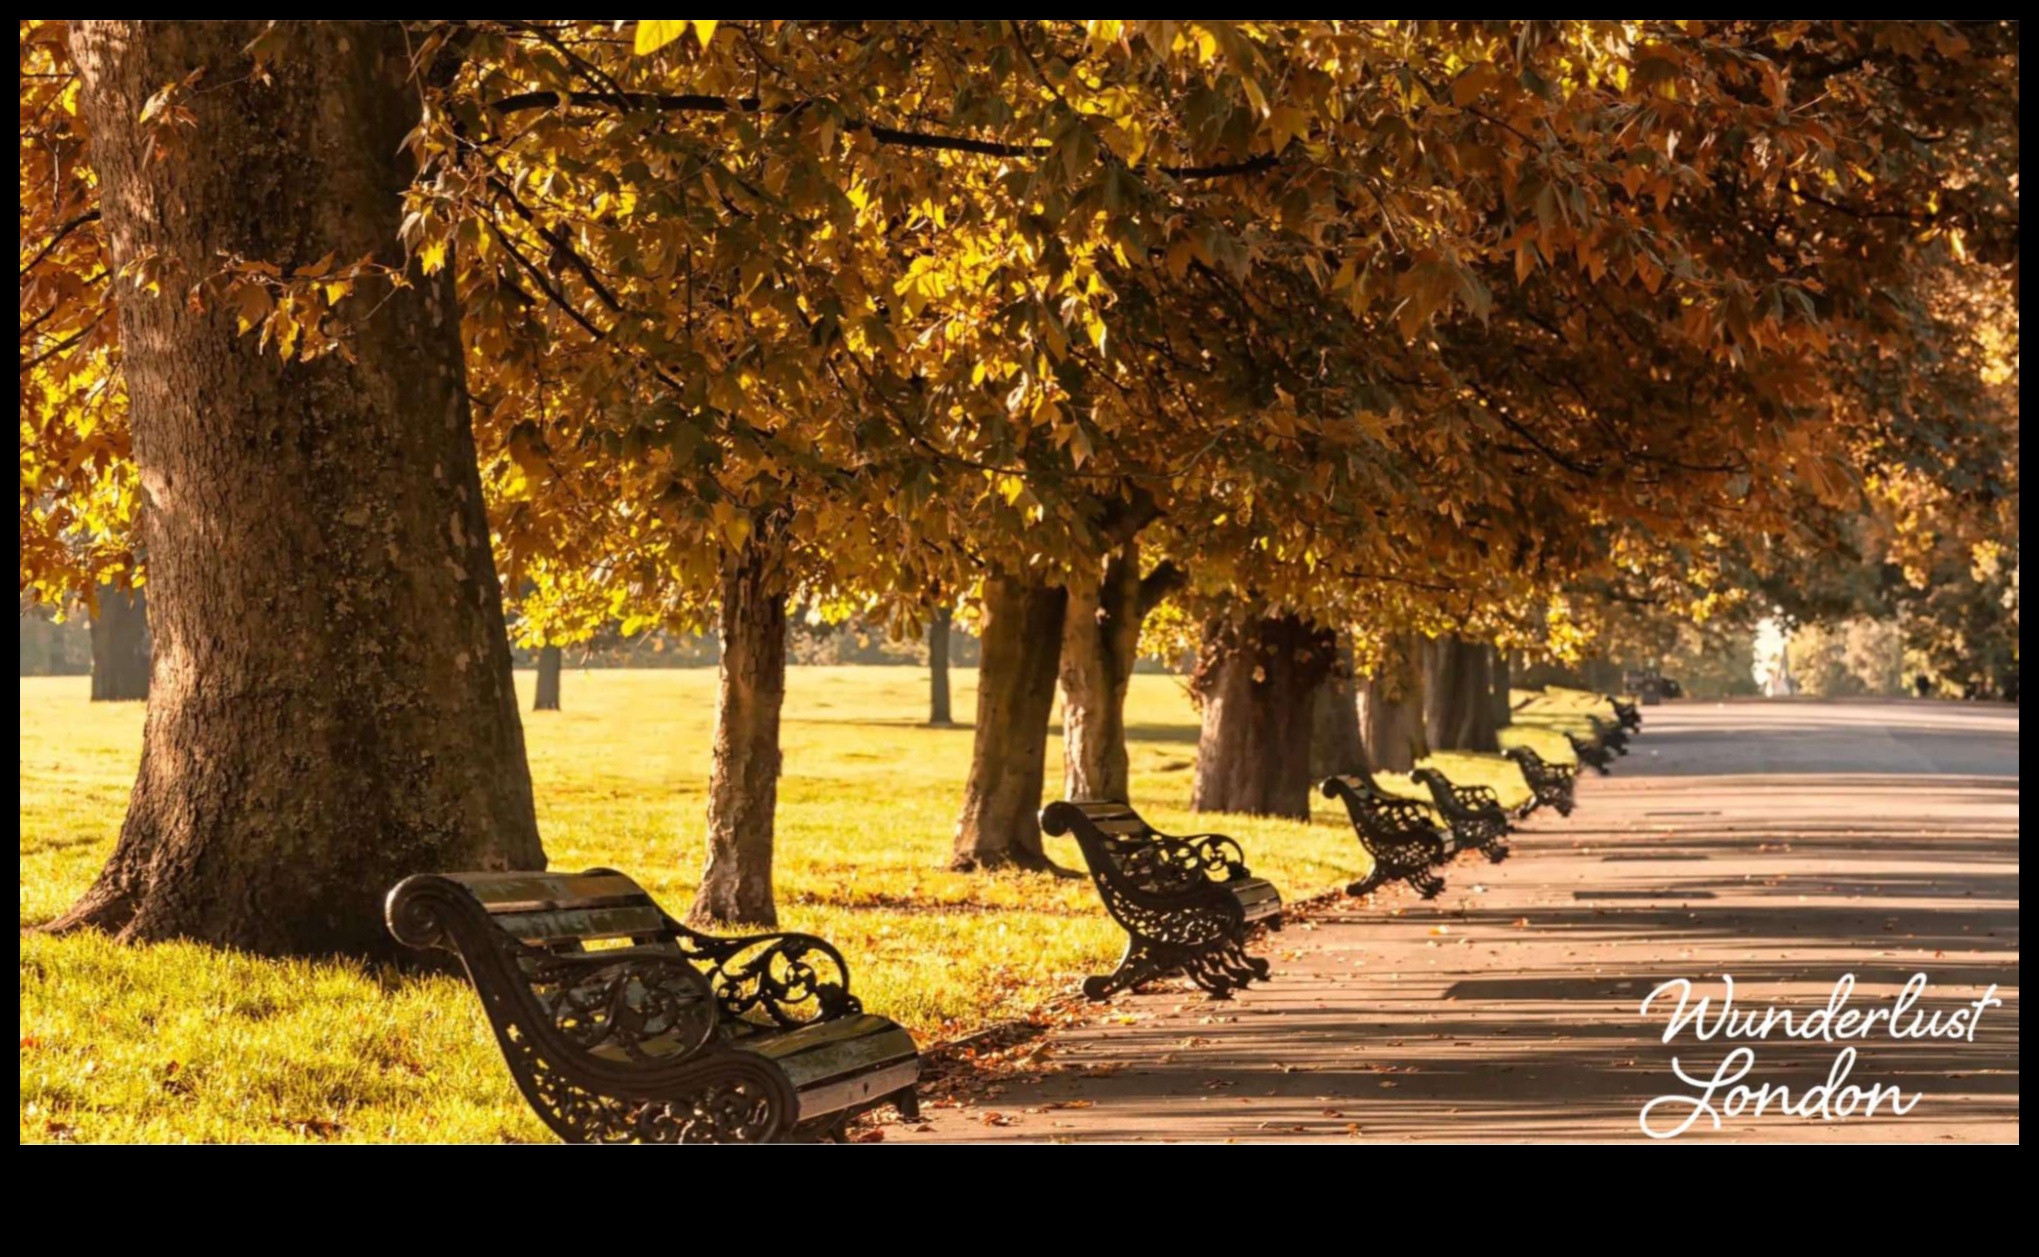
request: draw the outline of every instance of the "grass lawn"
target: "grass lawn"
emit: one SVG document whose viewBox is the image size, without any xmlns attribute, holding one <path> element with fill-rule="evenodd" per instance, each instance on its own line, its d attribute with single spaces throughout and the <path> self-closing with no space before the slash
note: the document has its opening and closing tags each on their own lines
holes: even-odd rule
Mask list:
<svg viewBox="0 0 2039 1257">
<path fill-rule="evenodd" d="M 451 978 L 409 976 L 347 963 L 276 962 L 184 943 L 129 948 L 92 935 L 54 939 L 26 933 L 20 948 L 21 1140 L 517 1140 L 550 1138 L 514 1091 L 472 994 Z M 1104 915 L 1088 882 L 1023 875 L 958 875 L 943 868 L 969 756 L 970 730 L 924 728 L 926 673 L 918 668 L 794 668 L 788 686 L 776 877 L 783 926 L 823 934 L 845 951 L 865 1005 L 903 1021 L 925 1044 L 1023 1014 L 1114 962 L 1123 937 Z M 615 866 L 633 874 L 674 913 L 687 908 L 700 864 L 715 680 L 713 670 L 568 672 L 564 712 L 524 716 L 543 839 L 553 867 Z M 85 889 L 115 840 L 139 752 L 142 706 L 89 704 L 85 677 L 21 679 L 21 926 L 50 920 Z M 1188 816 L 1197 719 L 1177 678 L 1138 675 L 1128 711 L 1135 802 L 1156 825 L 1182 833 L 1219 828 L 1239 837 L 1254 868 L 1296 898 L 1344 883 L 1364 872 L 1364 859 L 1337 804 L 1320 799 L 1311 823 Z M 1584 726 L 1591 695 L 1556 695 L 1532 705 L 1503 740 L 1532 740 L 1547 754 L 1570 755 L 1543 723 Z M 1511 798 L 1524 794 L 1514 769 L 1494 757 L 1441 756 L 1454 778 L 1490 781 Z M 956 671 L 956 711 L 974 711 L 974 672 Z M 1073 841 L 1049 840 L 1057 860 L 1080 865 Z"/>
</svg>

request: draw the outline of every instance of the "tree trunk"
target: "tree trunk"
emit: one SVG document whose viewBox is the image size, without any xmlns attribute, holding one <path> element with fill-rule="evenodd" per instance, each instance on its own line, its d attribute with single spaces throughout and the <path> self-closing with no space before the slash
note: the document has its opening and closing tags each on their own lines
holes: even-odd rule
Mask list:
<svg viewBox="0 0 2039 1257">
<path fill-rule="evenodd" d="M 138 701 L 148 699 L 150 677 L 150 647 L 145 590 L 124 591 L 107 584 L 97 590 L 97 611 L 90 617 L 91 671 L 91 701 Z"/>
<path fill-rule="evenodd" d="M 1493 719 L 1488 651 L 1484 644 L 1453 636 L 1430 640 L 1426 647 L 1426 725 L 1432 749 L 1496 753 L 1499 749 Z"/>
<path fill-rule="evenodd" d="M 1359 710 L 1362 740 L 1368 763 L 1373 770 L 1406 773 L 1429 754 L 1424 717 L 1424 679 L 1421 642 L 1414 634 L 1396 634 L 1386 645 L 1383 661 L 1360 683 Z"/>
<path fill-rule="evenodd" d="M 393 22 L 285 22 L 285 48 L 256 76 L 244 50 L 266 21 L 74 21 L 70 27 L 114 270 L 148 257 L 177 279 L 156 299 L 124 291 L 118 313 L 136 461 L 147 498 L 155 666 L 140 769 L 116 850 L 93 888 L 54 928 L 97 926 L 136 940 L 182 936 L 261 953 L 399 954 L 381 919 L 385 892 L 404 875 L 429 870 L 543 867 L 501 604 L 469 420 L 451 268 L 395 287 L 367 278 L 328 320 L 347 336 L 348 352 L 291 362 L 236 331 L 233 303 L 186 301 L 186 288 L 232 256 L 273 263 L 285 274 L 330 256 L 405 264 L 396 236 L 410 170 L 400 146 L 419 109 L 403 28 Z M 169 154 L 151 154 L 157 130 L 139 121 L 150 96 L 203 70 Z"/>
<path fill-rule="evenodd" d="M 1248 620 L 1242 627 L 1220 618 L 1207 622 L 1192 689 L 1201 706 L 1202 720 L 1191 809 L 1308 819 L 1310 812 L 1310 754 L 1315 693 L 1333 666 L 1335 636 L 1294 615 Z"/>
<path fill-rule="evenodd" d="M 1044 791 L 1046 741 L 1054 701 L 1067 593 L 1064 588 L 999 574 L 985 579 L 977 704 L 972 757 L 963 810 L 956 827 L 951 867 L 963 871 L 1011 866 L 1033 869 L 1053 868 L 1044 851 L 1037 818 Z"/>
<path fill-rule="evenodd" d="M 1511 663 L 1508 652 L 1498 647 L 1489 647 L 1489 690 L 1491 702 L 1491 722 L 1496 730 L 1512 725 L 1511 672 Z"/>
<path fill-rule="evenodd" d="M 950 678 L 950 640 L 952 628 L 952 610 L 944 605 L 936 611 L 928 631 L 930 679 L 930 725 L 946 727 L 953 724 Z"/>
<path fill-rule="evenodd" d="M 561 699 L 562 649 L 555 645 L 547 645 L 540 648 L 537 659 L 537 670 L 533 711 L 561 711 Z"/>
<path fill-rule="evenodd" d="M 1132 539 L 1106 558 L 1098 584 L 1071 588 L 1064 619 L 1060 679 L 1062 697 L 1065 770 L 1064 797 L 1075 800 L 1129 800 L 1129 767 L 1124 710 L 1145 616 L 1183 580 L 1182 572 L 1166 562 L 1142 579 L 1138 541 Z"/>
<path fill-rule="evenodd" d="M 1315 706 L 1310 775 L 1315 780 L 1351 772 L 1367 764 L 1361 736 L 1353 649 L 1349 636 L 1340 632 L 1334 665 L 1326 679 Z"/>
<path fill-rule="evenodd" d="M 708 860 L 689 920 L 766 927 L 777 924 L 772 882 L 777 789 L 781 766 L 779 733 L 786 674 L 787 613 L 776 542 L 754 531 L 728 567 L 722 581 L 720 679 L 708 803 Z"/>
</svg>

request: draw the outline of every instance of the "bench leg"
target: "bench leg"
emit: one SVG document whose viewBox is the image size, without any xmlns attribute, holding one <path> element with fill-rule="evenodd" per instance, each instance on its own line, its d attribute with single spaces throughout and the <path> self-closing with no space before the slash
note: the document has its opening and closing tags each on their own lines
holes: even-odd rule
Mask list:
<svg viewBox="0 0 2039 1257">
<path fill-rule="evenodd" d="M 1118 967 L 1111 974 L 1091 976 L 1084 981 L 1083 990 L 1086 997 L 1094 1001 L 1102 1000 L 1121 990 L 1128 989 L 1163 973 L 1163 967 L 1148 946 L 1130 938 Z"/>
<path fill-rule="evenodd" d="M 889 1097 L 902 1119 L 914 1122 L 920 1118 L 920 1110 L 917 1097 L 917 1087 L 911 1084 L 894 1093 Z"/>
</svg>

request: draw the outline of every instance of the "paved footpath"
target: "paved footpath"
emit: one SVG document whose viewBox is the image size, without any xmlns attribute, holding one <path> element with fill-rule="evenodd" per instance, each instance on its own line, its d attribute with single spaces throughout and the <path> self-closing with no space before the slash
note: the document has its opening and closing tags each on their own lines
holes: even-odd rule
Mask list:
<svg viewBox="0 0 2039 1257">
<path fill-rule="evenodd" d="M 1345 901 L 1261 944 L 1277 978 L 1225 1004 L 1173 985 L 1118 1000 L 1091 1022 L 1052 1033 L 1035 1059 L 1045 1068 L 1007 1080 L 999 1094 L 931 1111 L 919 1128 L 888 1127 L 886 1140 L 1642 1140 L 1637 1114 L 1653 1096 L 1696 1094 L 1671 1074 L 1674 1054 L 1689 1073 L 1711 1075 L 1730 1049 L 1719 1041 L 1663 1043 L 1664 1017 L 1641 1018 L 1637 1005 L 1659 981 L 1688 976 L 1702 995 L 1733 974 L 1737 1007 L 1820 1007 L 1843 973 L 1858 979 L 1851 1007 L 1887 1008 L 1911 974 L 1929 977 L 1922 1008 L 1952 1010 L 1998 987 L 1973 1041 L 1867 1039 L 1849 1079 L 1923 1094 L 1909 1114 L 1824 1122 L 1776 1114 L 1727 1116 L 1719 1133 L 1703 1118 L 1684 1139 L 2010 1141 L 2018 1139 L 2018 725 L 2016 708 L 1897 701 L 1787 702 L 1657 706 L 1613 776 L 1585 781 L 1572 819 L 1538 814 L 1503 865 L 1461 860 L 1440 900 Z M 1794 1095 L 1828 1078 L 1840 1044 L 1758 1041 L 1749 1083 L 1783 1083 Z"/>
</svg>

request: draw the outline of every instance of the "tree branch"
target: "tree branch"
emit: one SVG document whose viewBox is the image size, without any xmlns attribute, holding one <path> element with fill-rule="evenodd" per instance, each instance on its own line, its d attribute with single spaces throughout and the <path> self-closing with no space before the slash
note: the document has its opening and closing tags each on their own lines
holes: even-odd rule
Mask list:
<svg viewBox="0 0 2039 1257">
<path fill-rule="evenodd" d="M 660 112 L 739 113 L 791 114 L 810 106 L 812 101 L 765 106 L 755 97 L 729 98 L 703 94 L 685 94 L 534 91 L 502 97 L 490 106 L 497 113 L 513 113 L 533 109 L 575 106 L 592 107 L 607 105 Z M 849 118 L 843 123 L 846 130 L 864 132 L 881 144 L 909 149 L 958 152 L 991 157 L 1038 159 L 1052 151 L 1052 145 L 1011 143 L 884 126 L 863 119 Z M 1158 166 L 1161 172 L 1179 180 L 1218 178 L 1253 173 L 1274 167 L 1280 158 L 1271 153 L 1231 162 L 1199 166 Z"/>
<path fill-rule="evenodd" d="M 1138 613 L 1142 620 L 1170 595 L 1188 584 L 1188 571 L 1165 559 L 1151 572 L 1140 580 L 1137 603 Z"/>
<path fill-rule="evenodd" d="M 58 227 L 30 260 L 21 267 L 21 279 L 25 281 L 30 272 L 38 265 L 67 237 L 82 226 L 99 221 L 101 212 L 96 208 L 79 215 Z"/>
<path fill-rule="evenodd" d="M 105 316 L 106 310 L 102 307 L 90 321 L 48 348 L 21 363 L 20 374 L 25 375 L 46 361 L 76 345 L 98 325 Z"/>
</svg>

